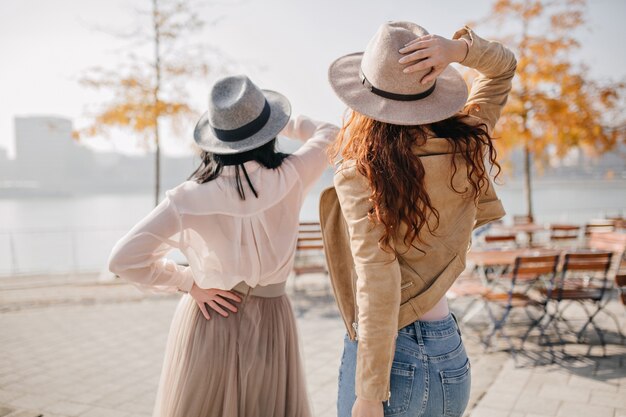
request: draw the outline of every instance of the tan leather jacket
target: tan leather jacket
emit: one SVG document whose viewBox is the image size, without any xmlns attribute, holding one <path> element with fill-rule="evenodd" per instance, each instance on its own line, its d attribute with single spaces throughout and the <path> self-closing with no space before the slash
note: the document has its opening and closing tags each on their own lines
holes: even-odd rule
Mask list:
<svg viewBox="0 0 626 417">
<path fill-rule="evenodd" d="M 384 230 L 382 225 L 371 223 L 366 215 L 372 206 L 369 200 L 370 191 L 367 179 L 357 172 L 354 161 L 341 161 L 334 175 L 334 186 L 323 191 L 320 200 L 320 217 L 330 277 L 339 309 L 351 339 L 358 339 L 356 379 L 356 395 L 361 398 L 384 401 L 389 398 L 390 371 L 394 355 L 397 330 L 417 320 L 441 299 L 465 267 L 465 257 L 470 245 L 471 233 L 474 228 L 504 216 L 505 212 L 494 190 L 492 181 L 482 190 L 478 205 L 468 195 L 456 193 L 450 186 L 452 174 L 452 151 L 445 138 L 428 138 L 425 145 L 414 147 L 414 153 L 419 155 L 426 172 L 425 185 L 434 207 L 439 211 L 440 219 L 438 228 L 432 234 L 424 228 L 420 235 L 424 243 L 416 241 L 408 247 L 402 243 L 406 228 L 399 228 L 393 252 L 387 252 L 379 248 L 378 241 Z M 470 114 L 467 121 L 487 124 L 491 134 L 508 96 L 516 67 L 516 60 L 512 52 L 499 43 L 482 39 L 466 26 L 455 33 L 453 38 L 465 37 L 470 41 L 468 53 L 462 64 L 477 70 L 480 75 L 474 80 L 466 107 Z M 458 169 L 453 179 L 454 189 L 459 190 L 466 189 L 468 182 L 463 158 L 456 154 Z M 434 227 L 434 219 L 430 218 L 429 223 Z"/>
</svg>

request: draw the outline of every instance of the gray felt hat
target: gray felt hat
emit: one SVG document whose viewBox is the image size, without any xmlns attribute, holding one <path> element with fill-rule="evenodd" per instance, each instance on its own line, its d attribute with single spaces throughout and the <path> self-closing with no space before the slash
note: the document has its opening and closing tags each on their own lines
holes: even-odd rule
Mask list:
<svg viewBox="0 0 626 417">
<path fill-rule="evenodd" d="M 420 81 L 431 69 L 408 73 L 403 73 L 403 69 L 411 64 L 401 64 L 397 61 L 404 55 L 399 52 L 407 43 L 428 33 L 422 26 L 409 22 L 387 22 L 380 27 L 363 52 L 350 54 L 339 58 L 332 63 L 329 69 L 329 81 L 336 94 L 350 108 L 373 119 L 388 123 L 402 125 L 413 125 L 433 123 L 450 117 L 463 108 L 468 97 L 467 87 L 460 73 L 449 65 L 432 83 L 422 85 Z"/>
<path fill-rule="evenodd" d="M 289 121 L 291 109 L 288 99 L 280 93 L 269 90 L 262 90 L 258 87 L 245 75 L 235 75 L 222 78 L 214 83 L 209 94 L 208 110 L 201 117 L 194 130 L 194 140 L 201 149 L 218 154 L 234 154 L 244 152 L 259 147 L 274 139 Z"/>
</svg>

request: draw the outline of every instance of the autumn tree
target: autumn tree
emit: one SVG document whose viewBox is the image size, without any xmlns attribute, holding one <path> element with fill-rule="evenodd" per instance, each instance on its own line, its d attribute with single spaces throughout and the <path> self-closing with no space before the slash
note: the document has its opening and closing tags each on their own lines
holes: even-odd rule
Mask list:
<svg viewBox="0 0 626 417">
<path fill-rule="evenodd" d="M 572 53 L 581 46 L 579 40 L 575 38 L 576 29 L 583 27 L 587 0 L 495 0 L 488 17 L 476 24 L 496 25 L 500 31 L 499 39 L 515 51 L 518 63 L 514 85 L 495 135 L 504 149 L 521 146 L 524 153 L 524 187 L 527 215 L 533 220 L 533 210 L 531 186 L 531 162 L 543 162 L 550 151 L 562 157 L 572 148 L 592 149 L 598 153 L 606 152 L 625 142 L 626 131 L 622 113 L 624 84 L 612 82 L 602 84 L 590 78 L 587 66 L 574 62 Z"/>
<path fill-rule="evenodd" d="M 147 143 L 153 142 L 155 150 L 155 179 L 154 204 L 158 205 L 160 189 L 160 160 L 161 154 L 160 135 L 165 122 L 175 129 L 196 113 L 191 107 L 187 90 L 190 80 L 207 77 L 210 67 L 207 60 L 207 46 L 189 41 L 196 35 L 200 33 L 207 22 L 199 17 L 198 7 L 186 0 L 151 0 L 151 9 L 136 10 L 137 26 L 128 33 L 113 32 L 107 29 L 108 33 L 124 40 L 128 44 L 120 53 L 123 57 L 113 69 L 98 67 L 88 69 L 80 78 L 81 85 L 102 90 L 111 97 L 89 116 L 90 124 L 75 131 L 74 135 L 76 139 L 99 135 L 107 137 L 111 130 L 117 128 L 128 130 Z"/>
</svg>

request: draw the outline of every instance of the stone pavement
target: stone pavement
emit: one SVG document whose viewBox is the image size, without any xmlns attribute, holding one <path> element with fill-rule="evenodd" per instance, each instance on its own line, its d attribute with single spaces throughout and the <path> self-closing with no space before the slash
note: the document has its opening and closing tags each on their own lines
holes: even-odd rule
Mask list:
<svg viewBox="0 0 626 417">
<path fill-rule="evenodd" d="M 516 368 L 511 361 L 507 362 L 494 382 L 471 413 L 471 417 L 546 417 L 550 416 L 565 417 L 626 417 L 626 373 L 623 353 L 620 355 L 609 355 L 604 359 L 599 358 L 573 361 L 569 366 L 555 365 L 540 367 L 532 367 Z"/>
<path fill-rule="evenodd" d="M 148 417 L 152 411 L 168 329 L 179 295 L 146 295 L 123 281 L 98 282 L 96 275 L 77 277 L 25 277 L 0 280 L 0 417 L 32 417 L 40 415 L 48 417 Z M 477 341 L 474 328 L 469 326 L 462 331 L 472 366 L 472 393 L 467 415 L 472 417 L 497 416 L 507 417 L 590 416 L 626 416 L 626 366 L 623 346 L 610 345 L 607 358 L 593 357 L 560 362 L 556 365 L 538 365 L 542 361 L 525 357 L 518 368 L 506 352 L 484 353 Z M 344 329 L 329 293 L 314 280 L 305 283 L 306 293 L 298 292 L 291 295 L 299 326 L 309 389 L 316 417 L 335 416 L 337 376 Z"/>
</svg>

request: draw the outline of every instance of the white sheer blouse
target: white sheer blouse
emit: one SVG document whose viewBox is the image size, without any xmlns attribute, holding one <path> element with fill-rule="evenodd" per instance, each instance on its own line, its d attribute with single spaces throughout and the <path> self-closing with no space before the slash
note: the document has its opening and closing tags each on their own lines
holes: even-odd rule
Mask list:
<svg viewBox="0 0 626 417">
<path fill-rule="evenodd" d="M 189 292 L 194 282 L 201 288 L 231 289 L 242 280 L 251 286 L 279 283 L 286 280 L 293 266 L 297 239 L 300 208 L 307 193 L 328 165 L 327 147 L 335 138 L 339 128 L 334 125 L 299 116 L 289 122 L 281 134 L 288 137 L 305 141 L 304 145 L 284 160 L 278 169 L 267 169 L 254 161 L 245 162 L 245 167 L 258 194 L 256 199 L 246 181 L 242 181 L 247 199 L 241 200 L 237 192 L 234 180 L 235 166 L 225 166 L 221 176 L 202 185 L 190 179 L 165 192 L 165 198 L 149 213 L 126 233 L 114 246 L 108 260 L 109 270 L 132 283 L 142 290 L 150 292 L 175 292 L 179 289 Z M 188 260 L 189 266 L 183 266 L 164 256 L 173 248 L 178 248 Z"/>
</svg>

